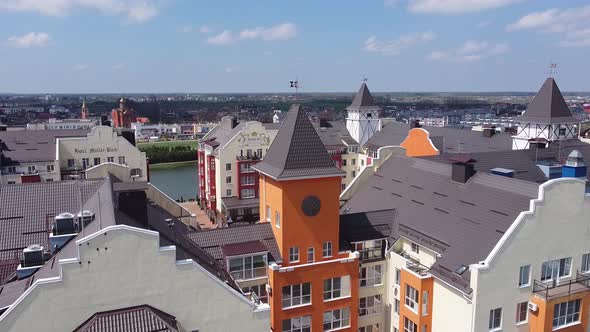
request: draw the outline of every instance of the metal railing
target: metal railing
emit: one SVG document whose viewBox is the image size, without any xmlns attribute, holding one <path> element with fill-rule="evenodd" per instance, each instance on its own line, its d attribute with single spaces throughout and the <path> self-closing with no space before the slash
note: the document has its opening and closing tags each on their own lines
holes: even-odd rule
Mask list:
<svg viewBox="0 0 590 332">
<path fill-rule="evenodd" d="M 574 294 L 586 291 L 590 291 L 590 274 L 583 274 L 579 271 L 576 272 L 576 277 L 567 281 L 559 282 L 554 279 L 549 282 L 534 280 L 533 287 L 533 293 L 549 300 Z"/>
<path fill-rule="evenodd" d="M 380 247 L 375 247 L 373 248 L 368 248 L 361 250 L 358 251 L 360 255 L 360 260 L 363 261 L 379 260 L 384 258 L 384 250 Z"/>
<path fill-rule="evenodd" d="M 230 273 L 235 280 L 246 280 L 264 277 L 267 276 L 267 267 L 266 266 L 262 267 L 236 271 L 230 271 Z"/>
</svg>

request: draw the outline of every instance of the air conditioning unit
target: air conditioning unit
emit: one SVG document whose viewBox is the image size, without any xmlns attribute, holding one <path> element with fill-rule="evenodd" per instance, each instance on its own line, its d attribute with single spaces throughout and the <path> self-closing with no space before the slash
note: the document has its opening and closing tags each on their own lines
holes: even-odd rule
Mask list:
<svg viewBox="0 0 590 332">
<path fill-rule="evenodd" d="M 23 258 L 22 267 L 30 267 L 43 265 L 44 259 L 44 247 L 36 244 L 29 246 L 23 250 Z"/>
<path fill-rule="evenodd" d="M 54 235 L 57 235 L 77 233 L 75 221 L 75 217 L 73 214 L 65 212 L 67 213 L 62 213 L 55 217 Z"/>
<path fill-rule="evenodd" d="M 529 301 L 528 304 L 528 309 L 533 312 L 535 312 L 539 309 L 538 308 L 537 304 L 534 303 Z"/>
</svg>

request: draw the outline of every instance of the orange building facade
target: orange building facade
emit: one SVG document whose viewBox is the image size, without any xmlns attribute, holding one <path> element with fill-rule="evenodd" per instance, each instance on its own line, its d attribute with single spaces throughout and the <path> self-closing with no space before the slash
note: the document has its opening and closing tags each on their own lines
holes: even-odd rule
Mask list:
<svg viewBox="0 0 590 332">
<path fill-rule="evenodd" d="M 589 328 L 590 304 L 590 288 L 572 281 L 548 290 L 546 294 L 536 294 L 532 296 L 530 301 L 536 306 L 535 310 L 529 312 L 529 320 L 530 332 L 534 331 L 545 332 L 554 331 L 554 323 L 555 311 L 567 312 L 573 309 L 573 312 L 579 312 L 578 316 L 571 315 L 572 322 L 569 325 L 566 321 L 564 326 L 559 328 L 559 331 L 568 332 L 587 332 Z M 588 284 L 590 279 L 586 278 L 583 282 Z M 561 315 L 566 320 L 568 315 Z M 561 325 L 565 322 L 555 322 Z"/>
<path fill-rule="evenodd" d="M 404 303 L 400 303 L 399 314 L 399 323 L 398 330 L 403 331 L 407 330 L 412 331 L 428 332 L 432 331 L 432 314 L 433 292 L 434 278 L 429 274 L 426 276 L 420 276 L 405 269 L 401 269 L 400 277 L 400 300 Z"/>
</svg>

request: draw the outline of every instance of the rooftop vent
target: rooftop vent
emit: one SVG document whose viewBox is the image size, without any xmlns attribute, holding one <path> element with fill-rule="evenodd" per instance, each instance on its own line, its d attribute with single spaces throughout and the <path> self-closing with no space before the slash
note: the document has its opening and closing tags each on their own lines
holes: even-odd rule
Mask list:
<svg viewBox="0 0 590 332">
<path fill-rule="evenodd" d="M 584 161 L 582 154 L 577 150 L 573 150 L 569 155 L 567 159 L 566 163 L 562 168 L 562 176 L 564 177 L 586 179 L 587 177 L 587 168 Z"/>
<path fill-rule="evenodd" d="M 495 168 L 490 170 L 491 174 L 507 177 L 514 177 L 514 170 L 503 168 Z"/>
<path fill-rule="evenodd" d="M 495 135 L 496 131 L 496 128 L 494 127 L 490 127 L 492 128 L 484 128 L 482 132 L 483 136 L 489 138 L 490 138 Z"/>
<path fill-rule="evenodd" d="M 456 182 L 462 183 L 466 183 L 476 172 L 474 168 L 474 163 L 477 161 L 468 155 L 456 155 L 448 159 L 452 162 L 452 180 Z"/>
</svg>

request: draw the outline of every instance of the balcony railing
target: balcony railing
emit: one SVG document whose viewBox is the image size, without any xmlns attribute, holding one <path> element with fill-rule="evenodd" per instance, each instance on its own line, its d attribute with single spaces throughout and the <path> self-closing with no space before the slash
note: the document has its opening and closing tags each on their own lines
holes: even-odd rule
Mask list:
<svg viewBox="0 0 590 332">
<path fill-rule="evenodd" d="M 407 268 L 411 271 L 421 276 L 425 276 L 428 275 L 428 270 L 429 272 L 430 268 L 424 265 L 423 265 L 417 260 L 409 255 L 403 250 L 396 250 L 395 252 L 406 259 L 407 260 L 406 264 L 406 268 Z"/>
<path fill-rule="evenodd" d="M 359 308 L 359 317 L 363 317 L 368 316 L 379 314 L 383 312 L 383 306 L 382 304 L 378 304 L 373 306 L 365 308 Z"/>
<path fill-rule="evenodd" d="M 384 250 L 380 247 L 375 247 L 373 248 L 368 248 L 361 250 L 358 251 L 360 255 L 360 260 L 365 262 L 368 261 L 384 259 Z"/>
<path fill-rule="evenodd" d="M 250 161 L 248 160 L 257 161 L 262 159 L 255 153 L 255 154 L 248 155 L 244 156 L 236 156 L 236 160 L 241 161 Z"/>
<path fill-rule="evenodd" d="M 563 297 L 586 291 L 590 291 L 590 274 L 583 274 L 578 271 L 575 278 L 562 282 L 558 282 L 554 280 L 550 282 L 544 282 L 535 280 L 533 284 L 533 293 L 542 297 L 547 300 L 551 300 L 556 298 Z"/>
<path fill-rule="evenodd" d="M 235 271 L 231 272 L 230 273 L 235 280 L 246 280 L 264 277 L 267 275 L 266 270 L 267 272 L 267 268 L 265 265 L 264 267 L 260 267 L 251 269 Z"/>
</svg>

